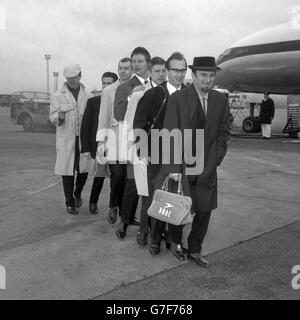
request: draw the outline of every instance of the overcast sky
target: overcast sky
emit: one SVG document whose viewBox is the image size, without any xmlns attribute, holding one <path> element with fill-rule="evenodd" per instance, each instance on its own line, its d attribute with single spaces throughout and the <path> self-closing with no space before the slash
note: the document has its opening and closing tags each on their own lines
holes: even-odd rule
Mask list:
<svg viewBox="0 0 300 320">
<path fill-rule="evenodd" d="M 47 52 L 53 56 L 50 62 L 50 90 L 53 90 L 53 71 L 61 71 L 66 63 L 75 62 L 81 65 L 83 72 L 82 82 L 90 89 L 94 87 L 100 88 L 100 77 L 104 71 L 116 71 L 117 62 L 123 57 L 129 56 L 133 48 L 140 46 L 146 47 L 152 56 L 160 56 L 166 59 L 173 51 L 181 51 L 191 64 L 194 56 L 211 55 L 216 57 L 232 44 L 250 34 L 271 26 L 291 21 L 294 7 L 300 4 L 300 0 L 151 0 L 0 0 L 0 93 L 10 93 L 14 91 L 31 90 L 46 91 L 46 62 L 44 56 Z M 63 79 L 61 74 L 58 82 L 62 85 Z"/>
</svg>

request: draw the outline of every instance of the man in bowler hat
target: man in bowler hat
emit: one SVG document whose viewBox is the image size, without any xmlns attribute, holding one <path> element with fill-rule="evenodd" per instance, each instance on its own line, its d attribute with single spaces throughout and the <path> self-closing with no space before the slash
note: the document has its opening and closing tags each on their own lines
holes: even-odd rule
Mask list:
<svg viewBox="0 0 300 320">
<path fill-rule="evenodd" d="M 194 134 L 197 129 L 204 129 L 204 163 L 202 167 L 195 163 L 195 168 L 200 167 L 199 171 L 204 170 L 201 172 L 192 172 L 190 163 L 185 163 L 184 155 L 188 146 L 184 145 L 182 149 L 171 145 L 171 164 L 162 166 L 162 175 L 168 176 L 176 182 L 183 181 L 183 188 L 184 194 L 189 195 L 192 199 L 192 209 L 195 215 L 190 233 L 188 239 L 188 247 L 187 258 L 196 262 L 199 266 L 207 268 L 211 265 L 201 254 L 203 241 L 207 232 L 212 210 L 217 209 L 217 168 L 223 160 L 227 150 L 227 142 L 229 138 L 229 105 L 225 95 L 213 90 L 214 81 L 218 68 L 213 57 L 197 57 L 189 67 L 192 71 L 193 84 L 185 89 L 174 93 L 170 98 L 167 106 L 164 127 L 170 131 L 177 128 L 184 132 L 184 129 L 192 129 Z M 172 242 L 171 252 L 181 261 L 185 260 L 185 254 L 182 244 L 182 234 L 183 226 L 177 226 L 169 225 L 169 233 Z M 193 151 L 198 143 L 193 138 L 190 142 Z M 173 159 L 183 159 L 183 164 L 177 164 Z"/>
</svg>

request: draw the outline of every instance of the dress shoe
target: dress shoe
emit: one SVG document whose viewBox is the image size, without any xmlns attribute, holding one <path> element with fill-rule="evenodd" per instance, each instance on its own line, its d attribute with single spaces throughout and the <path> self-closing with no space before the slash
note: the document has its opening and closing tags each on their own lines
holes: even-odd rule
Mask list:
<svg viewBox="0 0 300 320">
<path fill-rule="evenodd" d="M 74 196 L 74 202 L 75 200 L 74 204 L 75 202 L 75 208 L 80 208 L 81 207 L 83 202 L 81 196 Z"/>
<path fill-rule="evenodd" d="M 117 220 L 118 210 L 117 208 L 110 208 L 107 216 L 107 220 L 109 224 L 115 224 Z"/>
<path fill-rule="evenodd" d="M 185 260 L 185 256 L 183 248 L 181 244 L 178 244 L 172 243 L 171 247 L 171 251 L 172 253 L 178 260 L 183 261 Z"/>
<path fill-rule="evenodd" d="M 142 246 L 146 246 L 147 244 L 147 233 L 139 231 L 137 235 L 136 242 L 137 240 L 138 245 Z"/>
<path fill-rule="evenodd" d="M 210 268 L 210 262 L 205 259 L 204 259 L 202 255 L 198 253 L 199 254 L 192 254 L 188 253 L 187 256 L 188 259 L 191 260 L 195 261 L 198 265 L 204 268 Z"/>
<path fill-rule="evenodd" d="M 98 209 L 97 204 L 91 203 L 89 205 L 89 212 L 94 215 L 98 214 Z"/>
<path fill-rule="evenodd" d="M 150 243 L 149 249 L 148 249 L 151 255 L 156 255 L 160 254 L 160 245 L 152 243 L 151 245 Z"/>
<path fill-rule="evenodd" d="M 162 233 L 161 238 L 162 236 L 162 240 L 166 241 L 165 242 L 166 249 L 170 250 L 171 248 L 171 243 L 167 234 L 166 233 Z"/>
<path fill-rule="evenodd" d="M 140 226 L 140 222 L 136 219 L 134 219 L 130 224 L 130 225 L 135 226 Z"/>
<path fill-rule="evenodd" d="M 73 215 L 78 215 L 79 213 L 75 208 L 74 206 L 70 206 L 66 208 L 68 209 L 67 210 L 68 214 Z"/>
<path fill-rule="evenodd" d="M 115 233 L 116 237 L 120 240 L 123 240 L 126 236 L 127 229 L 127 225 L 121 222 L 118 227 L 118 228 Z"/>
</svg>

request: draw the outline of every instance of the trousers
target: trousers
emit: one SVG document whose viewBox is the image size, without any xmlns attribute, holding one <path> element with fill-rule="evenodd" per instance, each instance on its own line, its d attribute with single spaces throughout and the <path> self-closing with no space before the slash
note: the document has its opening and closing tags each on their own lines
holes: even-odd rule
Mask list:
<svg viewBox="0 0 300 320">
<path fill-rule="evenodd" d="M 211 211 L 205 211 L 197 210 L 193 208 L 195 215 L 190 233 L 188 237 L 188 249 L 189 253 L 201 253 L 202 249 L 202 244 L 207 232 L 211 215 Z M 169 224 L 168 227 L 168 231 L 171 241 L 177 244 L 182 244 L 182 240 L 183 226 L 176 226 Z M 197 201 L 196 188 L 196 182 L 190 182 L 189 185 L 192 199 L 193 203 L 193 206 L 195 206 Z"/>
<path fill-rule="evenodd" d="M 211 215 L 211 211 L 204 212 L 197 212 L 194 218 L 191 231 L 188 237 L 188 249 L 189 253 L 201 253 L 202 249 L 202 243 L 206 235 L 208 228 Z M 182 238 L 183 226 L 175 226 L 168 224 L 168 230 L 170 238 L 175 244 L 182 244 Z"/>
<path fill-rule="evenodd" d="M 79 139 L 79 138 L 80 137 L 76 136 L 75 145 L 75 150 L 74 171 L 74 175 L 72 176 L 62 176 L 64 193 L 65 194 L 66 206 L 74 206 L 74 195 L 78 198 L 81 194 L 88 177 L 88 173 L 80 173 L 80 165 L 79 167 L 80 160 Z M 75 179 L 75 172 L 77 172 L 76 178 L 76 182 Z M 74 189 L 74 181 L 75 183 L 75 192 Z"/>
<path fill-rule="evenodd" d="M 138 203 L 139 197 L 137 193 L 137 191 L 135 181 L 133 177 L 133 169 L 132 165 L 129 164 L 125 166 L 127 167 L 124 191 L 122 202 L 122 206 L 120 211 L 121 221 L 125 224 L 130 224 L 134 219 Z"/>
<path fill-rule="evenodd" d="M 262 136 L 267 138 L 271 138 L 272 128 L 270 124 L 263 124 L 261 125 L 262 129 Z"/>
<path fill-rule="evenodd" d="M 124 193 L 126 178 L 126 164 L 121 164 L 118 162 L 115 164 L 111 164 L 109 165 L 110 175 L 110 194 L 109 207 L 112 208 L 119 208 L 119 210 L 121 210 L 123 197 Z"/>
<path fill-rule="evenodd" d="M 90 196 L 90 203 L 97 204 L 99 200 L 100 193 L 101 193 L 105 178 L 103 177 L 95 177 L 93 181 L 93 183 Z"/>
</svg>

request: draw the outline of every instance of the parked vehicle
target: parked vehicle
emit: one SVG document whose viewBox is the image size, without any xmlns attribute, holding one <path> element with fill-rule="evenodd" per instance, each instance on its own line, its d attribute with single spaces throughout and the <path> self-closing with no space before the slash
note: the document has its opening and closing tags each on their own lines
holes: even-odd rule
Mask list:
<svg viewBox="0 0 300 320">
<path fill-rule="evenodd" d="M 48 93 L 42 92 L 22 91 L 24 92 L 16 92 L 11 95 L 10 103 L 11 109 L 11 122 L 16 125 L 23 125 L 24 131 L 31 132 L 37 129 L 48 129 L 53 130 L 54 128 L 49 119 L 50 99 Z"/>
<path fill-rule="evenodd" d="M 11 96 L 10 94 L 0 94 L 0 107 L 8 107 L 10 106 L 10 102 Z"/>
</svg>

